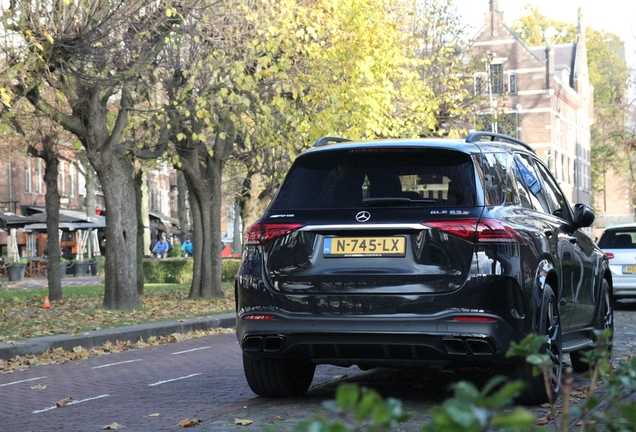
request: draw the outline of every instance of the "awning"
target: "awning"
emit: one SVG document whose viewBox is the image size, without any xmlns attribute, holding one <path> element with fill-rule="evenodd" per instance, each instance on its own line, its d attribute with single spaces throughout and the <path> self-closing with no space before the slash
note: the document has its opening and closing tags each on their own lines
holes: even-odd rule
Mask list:
<svg viewBox="0 0 636 432">
<path fill-rule="evenodd" d="M 106 223 L 105 216 L 100 216 L 88 217 L 85 212 L 65 209 L 59 209 L 59 220 L 61 229 L 77 230 L 86 229 L 104 228 Z M 45 209 L 41 207 L 30 207 L 28 208 L 39 212 L 39 213 L 28 216 L 31 222 L 46 223 L 46 219 L 47 215 Z M 36 227 L 29 227 L 33 230 L 41 230 L 40 224 L 36 224 Z"/>
<path fill-rule="evenodd" d="M 149 211 L 148 213 L 150 218 L 154 218 L 154 219 L 158 220 L 165 225 L 170 226 L 177 228 L 179 228 L 179 222 L 178 220 L 158 212 L 153 211 Z"/>
<path fill-rule="evenodd" d="M 0 229 L 7 230 L 11 228 L 20 228 L 27 224 L 35 222 L 29 217 L 13 214 L 15 213 L 2 213 L 0 216 Z"/>
</svg>

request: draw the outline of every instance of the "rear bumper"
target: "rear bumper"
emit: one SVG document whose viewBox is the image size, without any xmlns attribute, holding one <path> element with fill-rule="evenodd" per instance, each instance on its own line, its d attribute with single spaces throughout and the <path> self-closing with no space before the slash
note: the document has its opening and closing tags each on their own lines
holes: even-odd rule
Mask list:
<svg viewBox="0 0 636 432">
<path fill-rule="evenodd" d="M 344 366 L 357 365 L 364 367 L 415 365 L 447 365 L 453 363 L 474 365 L 516 363 L 520 359 L 509 359 L 505 357 L 510 341 L 517 341 L 522 338 L 507 322 L 497 316 L 482 314 L 477 316 L 493 319 L 489 322 L 462 322 L 453 320 L 457 313 L 451 312 L 430 316 L 403 314 L 389 317 L 381 316 L 301 317 L 278 313 L 263 312 L 275 317 L 269 320 L 244 320 L 245 316 L 253 313 L 239 315 L 237 321 L 237 335 L 241 348 L 246 355 L 256 358 L 286 358 L 309 359 L 318 364 L 332 364 Z"/>
<path fill-rule="evenodd" d="M 628 275 L 618 274 L 614 271 L 612 271 L 612 280 L 613 292 L 615 297 L 636 297 L 636 275 Z"/>
</svg>

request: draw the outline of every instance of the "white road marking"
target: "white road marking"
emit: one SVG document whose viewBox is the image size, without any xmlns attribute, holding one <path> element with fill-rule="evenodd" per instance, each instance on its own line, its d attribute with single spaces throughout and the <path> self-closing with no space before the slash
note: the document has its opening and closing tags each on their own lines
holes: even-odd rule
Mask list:
<svg viewBox="0 0 636 432">
<path fill-rule="evenodd" d="M 2 384 L 0 384 L 0 387 L 8 386 L 10 385 L 22 383 L 32 381 L 47 378 L 44 376 L 40 377 L 39 377 L 28 379 L 13 382 Z"/>
<path fill-rule="evenodd" d="M 140 359 L 133 359 L 135 360 L 131 360 L 119 362 L 109 364 L 99 365 L 101 366 L 92 367 L 92 369 L 96 369 L 100 368 L 109 367 L 111 366 L 123 364 L 130 363 L 142 360 Z"/>
<path fill-rule="evenodd" d="M 170 382 L 180 380 L 185 379 L 199 375 L 201 375 L 201 373 L 195 373 L 197 374 L 193 374 L 185 376 L 157 382 L 156 383 L 148 384 L 148 386 L 154 386 Z"/>
<path fill-rule="evenodd" d="M 187 353 L 200 350 L 207 349 L 211 348 L 211 346 L 207 346 L 205 347 L 195 348 L 193 349 L 182 351 L 171 353 L 171 355 L 175 355 L 180 354 Z"/>
<path fill-rule="evenodd" d="M 68 403 L 67 406 L 76 404 L 88 401 L 90 401 L 102 398 L 107 397 L 110 395 L 108 394 L 103 394 L 105 395 L 95 396 L 97 397 L 88 398 L 80 400 L 73 400 Z M 34 414 L 44 412 L 58 408 L 57 406 L 53 406 L 42 409 L 31 412 Z"/>
</svg>

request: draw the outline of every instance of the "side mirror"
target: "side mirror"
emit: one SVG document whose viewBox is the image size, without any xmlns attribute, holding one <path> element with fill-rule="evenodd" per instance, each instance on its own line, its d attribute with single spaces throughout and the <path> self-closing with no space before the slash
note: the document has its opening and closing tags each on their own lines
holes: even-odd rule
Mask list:
<svg viewBox="0 0 636 432">
<path fill-rule="evenodd" d="M 593 209 L 589 206 L 585 204 L 579 203 L 574 206 L 574 218 L 573 222 L 575 226 L 579 228 L 591 226 L 595 219 L 595 214 Z"/>
</svg>

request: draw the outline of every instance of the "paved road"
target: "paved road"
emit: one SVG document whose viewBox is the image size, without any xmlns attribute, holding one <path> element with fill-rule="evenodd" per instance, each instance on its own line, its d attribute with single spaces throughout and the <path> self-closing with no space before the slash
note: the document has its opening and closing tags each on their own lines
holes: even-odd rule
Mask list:
<svg viewBox="0 0 636 432">
<path fill-rule="evenodd" d="M 311 389 L 304 397 L 278 400 L 257 397 L 251 392 L 244 379 L 240 351 L 231 329 L 228 333 L 189 341 L 95 357 L 61 365 L 31 366 L 26 371 L 0 375 L 0 430 L 11 432 L 46 431 L 97 431 L 114 422 L 125 426 L 127 431 L 162 431 L 181 430 L 179 422 L 187 418 L 196 418 L 202 421 L 195 431 L 220 431 L 240 429 L 290 431 L 301 421 L 320 414 L 329 415 L 321 406 L 323 401 L 332 399 L 338 385 L 346 381 L 376 389 L 385 397 L 400 398 L 406 411 L 412 412 L 412 419 L 395 430 L 417 431 L 427 419 L 430 409 L 450 395 L 447 389 L 450 383 L 463 379 L 484 383 L 491 375 L 488 371 L 473 369 L 457 371 L 423 370 L 377 370 L 363 372 L 354 367 L 346 368 L 319 366 Z M 636 337 L 636 302 L 619 303 L 616 313 L 616 357 L 618 361 L 632 355 Z M 243 427 L 234 425 L 235 418 L 253 420 L 253 425 Z M 547 408 L 531 407 L 537 418 L 547 414 Z M 68 406 L 57 409 L 56 402 L 72 397 Z M 42 282 L 28 281 L 12 288 L 20 289 Z M 577 374 L 574 384 L 583 386 L 588 380 Z M 66 278 L 67 283 L 88 283 L 82 278 Z"/>
<path fill-rule="evenodd" d="M 194 430 L 205 431 L 236 430 L 243 427 L 234 425 L 234 418 L 253 420 L 253 424 L 242 429 L 290 431 L 302 420 L 326 413 L 320 403 L 332 398 L 338 385 L 346 380 L 378 390 L 384 396 L 399 397 L 407 411 L 413 413 L 413 419 L 395 430 L 417 431 L 426 420 L 431 407 L 442 402 L 449 394 L 447 390 L 449 384 L 460 379 L 471 379 L 483 384 L 491 375 L 486 371 L 473 369 L 452 372 L 435 370 L 378 370 L 363 372 L 356 368 L 318 367 L 316 377 L 308 394 L 300 398 L 276 400 L 257 397 L 251 392 L 244 379 L 240 353 L 234 333 L 228 333 L 177 343 L 96 357 L 61 365 L 33 366 L 24 371 L 0 376 L 0 429 L 4 431 L 96 431 L 114 422 L 125 426 L 127 431 L 162 431 L 181 430 L 179 422 L 187 418 L 197 418 L 203 422 Z M 616 311 L 616 329 L 617 357 L 621 359 L 631 355 L 636 331 L 636 304 L 632 303 Z M 69 406 L 57 409 L 56 402 L 72 396 Z M 538 418 L 548 413 L 546 408 L 531 407 Z M 576 376 L 576 384 L 587 383 L 583 376 Z"/>
</svg>

